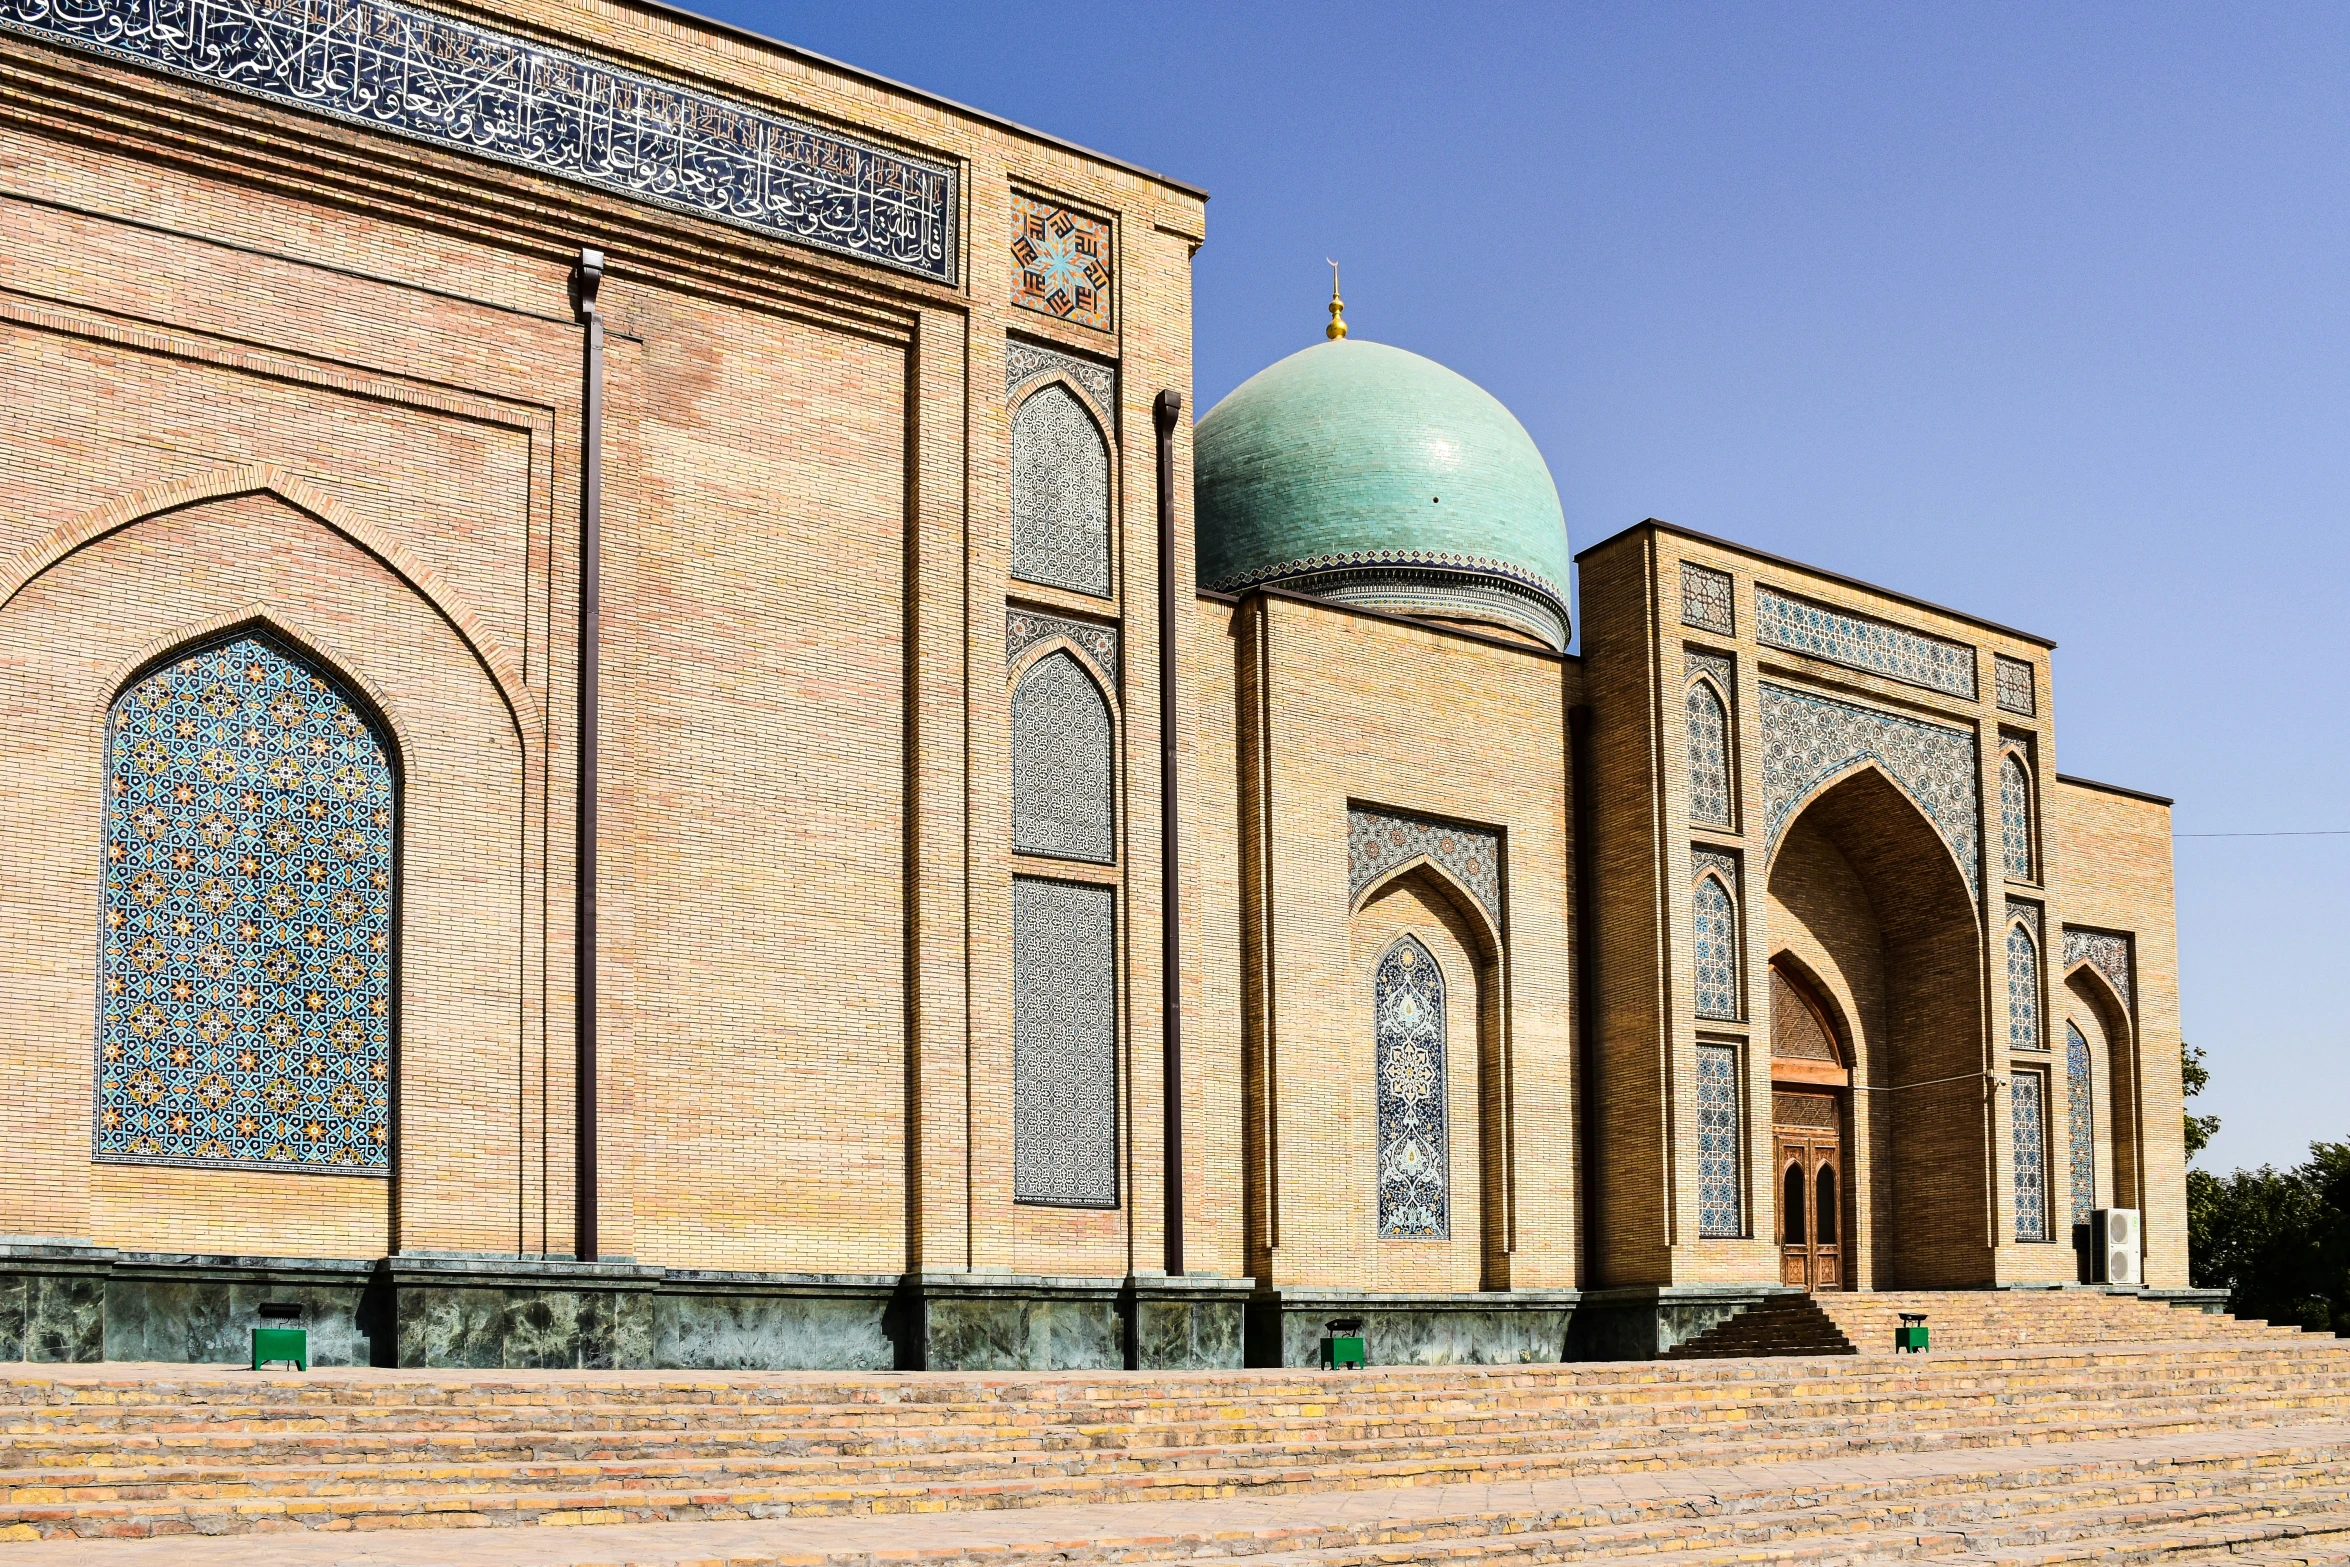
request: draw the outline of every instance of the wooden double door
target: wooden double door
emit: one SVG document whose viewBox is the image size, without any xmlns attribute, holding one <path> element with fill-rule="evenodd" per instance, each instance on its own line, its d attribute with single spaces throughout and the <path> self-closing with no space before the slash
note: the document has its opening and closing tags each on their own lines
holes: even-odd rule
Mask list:
<svg viewBox="0 0 2350 1567">
<path fill-rule="evenodd" d="M 1835 1093 L 1779 1091 L 1774 1093 L 1777 1214 L 1783 1284 L 1811 1291 L 1844 1289 L 1842 1254 L 1844 1182 L 1838 1097 Z"/>
</svg>

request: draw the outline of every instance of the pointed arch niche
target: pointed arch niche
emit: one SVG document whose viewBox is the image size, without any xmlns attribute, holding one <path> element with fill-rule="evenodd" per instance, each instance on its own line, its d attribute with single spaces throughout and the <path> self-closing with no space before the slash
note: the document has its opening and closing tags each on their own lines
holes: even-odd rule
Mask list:
<svg viewBox="0 0 2350 1567">
<path fill-rule="evenodd" d="M 1466 883 L 1429 857 L 1417 857 L 1372 879 L 1355 901 L 1349 920 L 1347 1066 L 1331 1089 L 1348 1108 L 1323 1119 L 1331 1145 L 1312 1157 L 1331 1159 L 1334 1228 L 1349 1238 L 1371 1289 L 1405 1291 L 1507 1288 L 1502 1011 L 1503 959 L 1499 932 Z M 1441 1181 L 1441 1209 L 1430 1202 L 1431 1179 Z"/>
<path fill-rule="evenodd" d="M 1840 1264 L 1847 1288 L 1972 1287 L 1992 1282 L 1990 1128 L 1983 1112 L 1981 1068 L 1985 1041 L 1981 978 L 1984 939 L 1972 889 L 1943 822 L 1927 815 L 1911 794 L 1875 762 L 1863 762 L 1794 807 L 1768 864 L 1765 922 L 1773 954 L 1774 1073 L 1783 1033 L 1788 1059 L 1822 1075 L 1847 1074 L 1841 1166 L 1838 1180 Z M 1789 992 L 1810 1016 L 1783 1017 Z"/>
</svg>

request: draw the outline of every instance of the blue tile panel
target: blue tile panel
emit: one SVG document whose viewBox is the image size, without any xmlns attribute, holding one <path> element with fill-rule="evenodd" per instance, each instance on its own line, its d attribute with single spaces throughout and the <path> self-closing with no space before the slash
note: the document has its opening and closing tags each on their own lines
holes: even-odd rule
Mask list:
<svg viewBox="0 0 2350 1567">
<path fill-rule="evenodd" d="M 2095 1206 L 2093 1076 L 2089 1045 L 2076 1026 L 2067 1021 L 2068 1130 L 2070 1149 L 2070 1191 L 2073 1224 L 2088 1224 Z"/>
<path fill-rule="evenodd" d="M 1683 624 L 1727 636 L 1735 634 L 1733 580 L 1727 573 L 1684 561 L 1680 569 Z"/>
<path fill-rule="evenodd" d="M 2015 1238 L 2022 1243 L 2050 1240 L 2044 1111 L 2046 1077 L 2037 1071 L 2017 1071 L 2012 1074 L 2011 1091 L 2015 1199 Z"/>
<path fill-rule="evenodd" d="M 1733 1021 L 1741 1016 L 1740 998 L 1742 989 L 1738 953 L 1737 865 L 1734 857 L 1716 850 L 1693 849 L 1694 995 L 1696 1015 L 1702 1019 Z"/>
<path fill-rule="evenodd" d="M 379 1175 L 389 1170 L 395 782 L 378 733 L 335 685 L 275 642 L 250 634 L 188 654 L 125 690 L 109 713 L 94 1151 L 98 1160 Z"/>
<path fill-rule="evenodd" d="M 1106 331 L 1112 326 L 1111 232 L 1108 222 L 1056 203 L 1015 192 L 1011 195 L 1012 221 L 1010 252 L 1014 270 L 1013 305 Z"/>
<path fill-rule="evenodd" d="M 1031 877 L 1013 878 L 1013 1079 L 1014 1199 L 1021 1204 L 1112 1209 L 1119 1204 L 1116 937 L 1114 889 Z"/>
<path fill-rule="evenodd" d="M 957 279 L 956 174 L 951 167 L 891 152 L 824 129 L 628 71 L 576 53 L 389 0 L 0 0 L 0 27 L 376 130 L 389 132 L 951 284 Z"/>
<path fill-rule="evenodd" d="M 1686 698 L 1688 796 L 1690 817 L 1695 824 L 1729 829 L 1733 824 L 1733 788 L 1730 766 L 1730 719 L 1726 696 L 1732 689 L 1729 659 L 1693 651 L 1688 655 L 1691 677 Z"/>
<path fill-rule="evenodd" d="M 1697 1086 L 1699 1235 L 1706 1238 L 1736 1238 L 1743 1234 L 1742 1191 L 1739 1175 L 1742 1119 L 1736 1048 L 1729 1045 L 1701 1044 L 1696 1047 Z"/>
<path fill-rule="evenodd" d="M 2009 751 L 2002 760 L 2000 790 L 2003 866 L 2008 879 L 2030 882 L 2034 879 L 2030 783 L 2023 763 L 2017 752 Z"/>
<path fill-rule="evenodd" d="M 1374 1010 L 1377 1129 L 1378 1234 L 1381 1238 L 1440 1239 L 1449 1238 L 1449 1180 L 1445 980 L 1431 952 L 1415 938 L 1405 935 L 1381 959 L 1374 978 Z"/>
<path fill-rule="evenodd" d="M 1972 733 L 1773 684 L 1760 684 L 1759 728 L 1762 734 L 1766 845 L 1773 848 L 1797 811 L 1817 789 L 1863 762 L 1876 762 L 1911 799 L 1945 840 L 1973 892 L 1979 890 L 1976 742 Z"/>
<path fill-rule="evenodd" d="M 1755 589 L 1756 637 L 1764 644 L 1970 700 L 1976 693 L 1975 653 L 1970 646 L 1757 585 Z"/>
<path fill-rule="evenodd" d="M 2037 935 L 2038 909 L 2010 901 L 2008 908 L 2010 919 L 2007 936 L 2008 1000 L 2010 1047 L 2017 1050 L 2041 1050 L 2049 1047 L 2041 1026 L 2041 969 Z"/>
<path fill-rule="evenodd" d="M 2036 685 L 2033 667 L 2028 662 L 1994 654 L 1994 681 L 1996 705 L 2004 711 L 2028 717 L 2036 716 Z"/>
</svg>

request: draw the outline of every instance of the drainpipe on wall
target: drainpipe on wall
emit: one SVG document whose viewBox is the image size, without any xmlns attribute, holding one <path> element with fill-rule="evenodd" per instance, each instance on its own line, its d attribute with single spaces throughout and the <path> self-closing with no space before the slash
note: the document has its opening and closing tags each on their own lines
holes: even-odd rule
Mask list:
<svg viewBox="0 0 2350 1567">
<path fill-rule="evenodd" d="M 1176 546 L 1173 486 L 1173 437 L 1184 403 L 1179 391 L 1161 390 L 1154 402 L 1157 487 L 1162 854 L 1163 1173 L 1165 1272 L 1173 1277 L 1184 1273 L 1182 1162 L 1180 923 L 1179 881 L 1176 578 Z"/>
<path fill-rule="evenodd" d="M 577 823 L 575 886 L 576 1155 L 575 1256 L 585 1262 L 598 1258 L 597 1077 L 597 867 L 598 681 L 600 650 L 600 519 L 605 325 L 597 303 L 605 262 L 602 251 L 582 248 L 573 277 L 575 309 L 584 326 L 580 560 Z"/>
</svg>

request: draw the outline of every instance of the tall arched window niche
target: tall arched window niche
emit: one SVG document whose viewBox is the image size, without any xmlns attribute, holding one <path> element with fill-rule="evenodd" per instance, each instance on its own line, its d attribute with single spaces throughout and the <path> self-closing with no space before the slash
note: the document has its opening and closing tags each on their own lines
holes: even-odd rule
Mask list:
<svg viewBox="0 0 2350 1567">
<path fill-rule="evenodd" d="M 1015 686 L 1011 703 L 1013 848 L 1020 853 L 1106 864 L 1115 862 L 1114 736 L 1111 710 L 1103 691 L 1068 652 L 1055 650 L 1029 667 Z"/>
<path fill-rule="evenodd" d="M 2036 882 L 2031 783 L 2029 773 L 2019 752 L 2011 749 L 2005 753 L 2001 766 L 2000 791 L 2004 875 L 2011 880 Z"/>
<path fill-rule="evenodd" d="M 272 637 L 248 632 L 181 654 L 134 681 L 114 702 L 107 725 L 95 1156 L 104 1161 L 383 1175 L 389 1166 L 397 778 L 381 733 L 339 684 Z"/>
<path fill-rule="evenodd" d="M 1012 512 L 1011 575 L 1017 579 L 1104 597 L 1111 594 L 1109 449 L 1103 430 L 1076 394 L 1064 383 L 1048 382 L 1020 402 L 1012 419 Z"/>
<path fill-rule="evenodd" d="M 2007 941 L 2009 1033 L 2012 1050 L 2040 1050 L 2046 1048 L 2041 1026 L 2040 969 L 2037 942 L 2022 920 L 2017 920 L 2009 926 Z"/>
<path fill-rule="evenodd" d="M 2090 1045 L 2078 1027 L 2068 1019 L 2066 1026 L 2067 1044 L 2068 1124 L 2071 1211 L 2073 1224 L 2089 1224 L 2095 1206 L 2095 1173 L 2093 1073 Z"/>
<path fill-rule="evenodd" d="M 1719 851 L 1698 850 L 1693 853 L 1696 871 L 1692 903 L 1695 954 L 1693 972 L 1695 1013 L 1700 1019 L 1736 1022 L 1742 1015 L 1735 860 Z"/>
<path fill-rule="evenodd" d="M 1384 953 L 1373 976 L 1377 1126 L 1378 1233 L 1382 1239 L 1449 1239 L 1449 1154 L 1446 983 L 1436 959 L 1418 939 L 1405 935 Z"/>
<path fill-rule="evenodd" d="M 1711 679 L 1701 676 L 1690 682 L 1686 699 L 1688 793 L 1690 817 L 1695 824 L 1726 829 L 1733 827 L 1728 706 L 1724 695 Z"/>
</svg>

